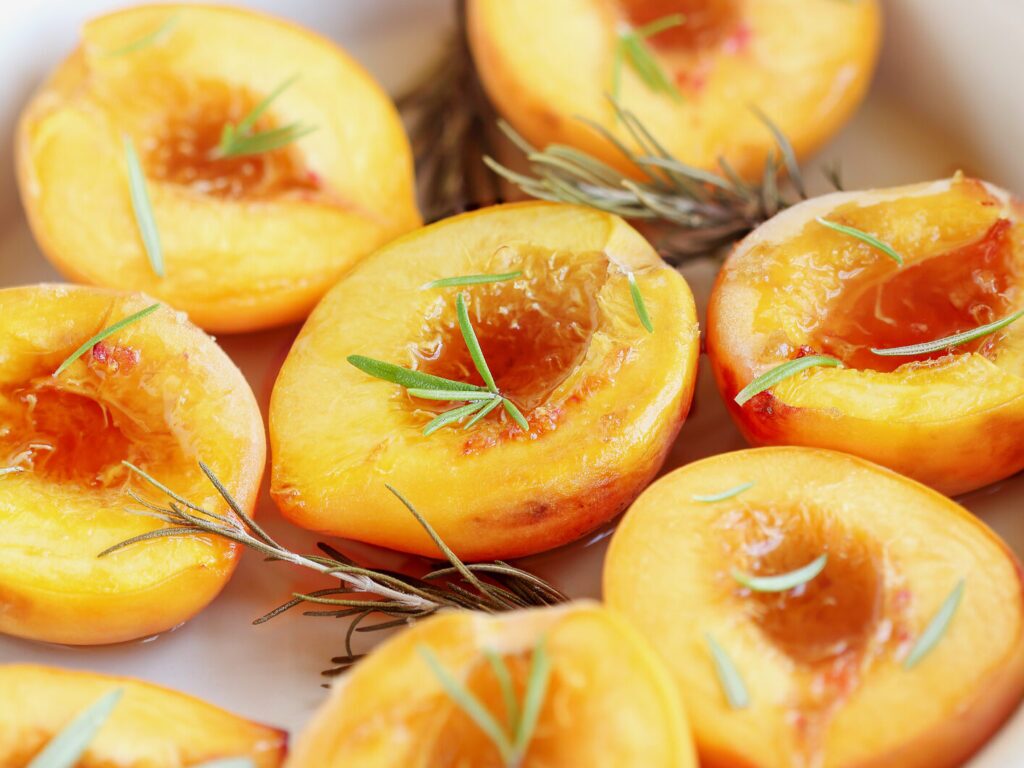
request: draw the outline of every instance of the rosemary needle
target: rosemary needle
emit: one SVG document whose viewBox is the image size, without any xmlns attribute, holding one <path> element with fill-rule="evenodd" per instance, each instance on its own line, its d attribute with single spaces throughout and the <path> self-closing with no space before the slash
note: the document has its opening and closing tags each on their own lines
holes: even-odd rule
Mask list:
<svg viewBox="0 0 1024 768">
<path fill-rule="evenodd" d="M 817 217 L 816 221 L 820 224 L 835 231 L 842 233 L 855 238 L 873 247 L 888 256 L 901 266 L 904 264 L 904 259 L 893 247 L 871 234 L 856 228 L 831 221 L 822 217 Z"/>
<path fill-rule="evenodd" d="M 260 132 L 253 132 L 256 122 L 277 98 L 298 79 L 298 75 L 293 75 L 278 86 L 255 106 L 237 125 L 229 123 L 224 125 L 219 143 L 214 153 L 214 159 L 254 155 L 269 152 L 287 145 L 312 132 L 316 127 L 294 123 Z"/>
<path fill-rule="evenodd" d="M 758 394 L 773 387 L 780 382 L 802 371 L 812 367 L 843 367 L 842 362 L 836 358 L 824 355 L 810 355 L 785 362 L 775 367 L 754 379 L 736 395 L 734 399 L 737 404 L 741 406 Z"/>
<path fill-rule="evenodd" d="M 123 688 L 117 688 L 104 695 L 79 714 L 46 745 L 42 751 L 38 753 L 28 765 L 28 768 L 73 768 L 97 733 L 108 719 L 124 693 Z"/>
<path fill-rule="evenodd" d="M 178 14 L 172 14 L 158 27 L 152 31 L 120 47 L 107 51 L 103 55 L 108 58 L 120 57 L 137 52 L 161 42 L 169 36 L 180 20 Z"/>
<path fill-rule="evenodd" d="M 653 333 L 654 328 L 643 298 L 636 280 L 635 274 L 631 270 L 628 275 L 629 286 L 635 310 L 643 326 L 649 333 Z"/>
<path fill-rule="evenodd" d="M 482 387 L 476 385 L 436 376 L 360 355 L 351 355 L 346 358 L 350 364 L 373 377 L 394 383 L 405 388 L 463 390 L 469 392 L 482 392 L 487 391 Z"/>
<path fill-rule="evenodd" d="M 710 633 L 704 636 L 711 651 L 715 670 L 727 701 L 732 709 L 743 709 L 749 706 L 750 701 L 747 689 L 739 672 L 725 650 Z"/>
<path fill-rule="evenodd" d="M 158 303 L 149 306 L 119 321 L 99 332 L 84 343 L 69 356 L 55 371 L 52 375 L 55 379 L 81 356 L 94 346 L 125 327 L 147 316 L 157 310 L 162 305 Z"/>
<path fill-rule="evenodd" d="M 961 601 L 965 586 L 965 579 L 960 579 L 945 600 L 917 640 L 903 664 L 904 669 L 910 670 L 918 664 L 938 643 L 944 635 Z"/>
<path fill-rule="evenodd" d="M 940 339 L 929 342 L 905 346 L 889 348 L 870 348 L 873 354 L 881 356 L 912 356 L 931 353 L 949 349 L 999 331 L 1024 316 L 1024 310 L 1019 310 L 1010 315 L 994 322 Z"/>
<path fill-rule="evenodd" d="M 423 429 L 424 436 L 429 436 L 441 428 L 466 417 L 475 414 L 474 419 L 477 419 L 484 410 L 491 409 L 500 403 L 499 399 L 492 396 L 490 402 L 473 402 L 463 406 L 451 409 L 440 414 L 430 421 Z"/>
<path fill-rule="evenodd" d="M 140 160 L 130 137 L 124 136 L 125 154 L 128 172 L 131 202 L 138 230 L 153 272 L 162 279 L 165 275 L 162 247 Z"/>
<path fill-rule="evenodd" d="M 614 53 L 613 64 L 612 97 L 618 100 L 621 88 L 621 71 L 624 63 L 629 63 L 640 78 L 652 92 L 668 95 L 677 101 L 681 99 L 681 95 L 659 63 L 655 54 L 646 41 L 661 32 L 684 23 L 685 17 L 679 13 L 666 16 L 636 28 L 627 27 L 620 31 Z"/>
<path fill-rule="evenodd" d="M 512 272 L 489 274 L 476 274 L 444 278 L 432 281 L 423 286 L 424 289 L 429 289 L 449 287 L 457 287 L 492 283 L 513 280 L 523 275 L 522 270 L 510 271 Z"/>
<path fill-rule="evenodd" d="M 754 482 L 746 482 L 720 492 L 706 495 L 700 494 L 691 495 L 691 499 L 696 502 L 710 503 L 727 500 L 735 497 L 754 486 Z"/>
<path fill-rule="evenodd" d="M 484 357 L 477 337 L 470 320 L 464 295 L 460 293 L 456 299 L 456 310 L 460 330 L 475 367 L 485 383 L 489 391 L 496 394 L 498 389 Z"/>
<path fill-rule="evenodd" d="M 810 582 L 822 572 L 826 565 L 828 559 L 827 554 L 822 554 L 806 565 L 786 573 L 770 576 L 757 576 L 744 573 L 736 569 L 732 569 L 731 575 L 740 584 L 756 592 L 784 592 Z"/>
</svg>

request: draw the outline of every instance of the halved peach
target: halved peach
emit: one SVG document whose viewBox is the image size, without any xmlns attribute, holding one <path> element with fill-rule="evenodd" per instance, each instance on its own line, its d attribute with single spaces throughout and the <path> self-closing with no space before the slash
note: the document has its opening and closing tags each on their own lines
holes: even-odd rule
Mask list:
<svg viewBox="0 0 1024 768">
<path fill-rule="evenodd" d="M 154 303 L 149 297 L 94 288 L 43 285 L 0 290 L 0 469 L 0 544 L 0 631 L 27 638 L 69 644 L 111 643 L 148 636 L 177 626 L 207 605 L 228 581 L 239 555 L 234 544 L 206 538 L 161 538 L 98 559 L 97 554 L 116 543 L 163 526 L 158 519 L 128 512 L 127 487 L 165 506 L 168 501 L 134 478 L 121 461 L 128 461 L 159 478 L 192 501 L 223 513 L 228 510 L 196 464 L 205 461 L 247 511 L 252 509 L 265 462 L 265 438 L 257 403 L 242 375 L 214 341 L 179 314 L 163 307 L 99 342 L 56 377 L 53 373 L 72 352 L 100 331 Z"/>
<path fill-rule="evenodd" d="M 504 660 L 521 706 L 534 651 L 542 640 L 551 667 L 537 725 L 521 767 L 560 766 L 687 768 L 697 765 L 683 710 L 665 666 L 639 634 L 611 612 L 594 604 L 580 603 L 569 606 L 517 612 L 496 616 L 456 611 L 422 621 L 381 645 L 340 682 L 299 739 L 287 765 L 295 768 L 358 766 L 366 768 L 439 768 L 471 765 L 477 768 L 504 766 L 494 745 L 449 696 L 424 657 L 424 650 L 433 653 L 440 666 L 478 699 L 499 723 L 508 723 L 500 686 L 487 654 L 491 652 Z"/>
<path fill-rule="evenodd" d="M 419 224 L 414 195 L 410 148 L 397 113 L 387 95 L 358 64 L 328 40 L 272 17 L 227 7 L 161 4 L 134 8 L 103 16 L 85 25 L 80 46 L 61 65 L 24 111 L 18 132 L 16 153 L 21 194 L 35 235 L 43 251 L 61 272 L 78 282 L 147 292 L 188 313 L 200 327 L 222 332 L 246 331 L 302 319 L 339 276 L 376 247 Z M 260 132 L 296 123 L 314 130 L 293 144 L 260 154 L 217 159 L 216 151 L 225 124 L 237 124 L 255 105 L 293 77 L 294 81 L 275 98 L 253 129 Z M 164 277 L 157 276 L 147 256 L 133 210 L 124 139 L 131 136 L 139 153 L 164 258 Z"/>
<path fill-rule="evenodd" d="M 76 765 L 80 768 L 104 768 L 108 766 L 146 766 L 150 768 L 175 768 L 229 758 L 249 758 L 257 768 L 276 768 L 282 764 L 287 746 L 287 734 L 281 730 L 250 722 L 203 701 L 175 691 L 133 679 L 33 665 L 10 664 L 0 666 L 0 765 L 11 767 L 25 766 L 69 723 L 105 695 L 120 688 L 122 695 Z"/>
<path fill-rule="evenodd" d="M 577 147 L 629 172 L 626 158 L 579 117 L 594 121 L 631 147 L 637 148 L 625 124 L 617 118 L 607 95 L 614 92 L 620 33 L 681 13 L 683 23 L 651 37 L 648 44 L 676 94 L 653 90 L 628 62 L 621 64 L 617 100 L 637 117 L 669 152 L 690 165 L 717 170 L 720 157 L 746 177 L 759 176 L 775 139 L 750 106 L 757 105 L 789 139 L 799 157 L 813 152 L 841 127 L 863 98 L 874 69 L 880 42 L 880 10 L 877 0 L 846 2 L 808 2 L 801 0 L 564 0 L 554 3 L 543 0 L 470 0 L 469 31 L 475 63 L 489 96 L 507 121 L 536 146 L 559 143 Z"/>
<path fill-rule="evenodd" d="M 703 766 L 778 768 L 801 765 L 835 768 L 944 768 L 960 765 L 1002 724 L 1024 696 L 1024 602 L 1020 566 L 1005 544 L 985 525 L 949 499 L 909 479 L 853 456 L 808 448 L 760 448 L 715 456 L 679 469 L 656 482 L 634 504 L 613 537 L 604 570 L 604 599 L 653 642 L 668 662 L 686 704 Z M 730 707 L 715 669 L 712 639 L 739 676 L 748 696 L 745 708 Z M 763 591 L 767 584 L 749 579 L 789 574 L 823 557 L 827 558 L 819 574 L 780 591 Z M 942 607 L 955 606 L 944 632 L 934 630 Z"/>
<path fill-rule="evenodd" d="M 616 216 L 575 206 L 529 203 L 490 208 L 444 220 L 389 244 L 350 272 L 314 311 L 296 341 L 275 384 L 270 409 L 273 473 L 271 493 L 286 516 L 303 527 L 410 552 L 437 555 L 435 545 L 384 484 L 391 484 L 415 504 L 443 538 L 462 558 L 477 559 L 526 555 L 569 542 L 623 511 L 659 468 L 687 412 L 693 391 L 699 335 L 692 296 L 684 279 L 665 263 L 639 234 Z M 460 294 L 498 388 L 524 413 L 530 429 L 524 430 L 500 407 L 467 430 L 465 420 L 425 436 L 424 427 L 441 411 L 458 404 L 411 397 L 401 386 L 374 378 L 346 362 L 347 356 L 360 355 L 477 386 L 481 384 L 455 318 Z M 427 283 L 452 276 L 520 273 L 512 279 L 462 287 L 433 288 Z M 654 326 L 647 332 L 630 295 L 633 278 Z"/>
<path fill-rule="evenodd" d="M 949 494 L 966 492 L 1024 469 L 1024 322 L 970 343 L 920 356 L 884 356 L 871 351 L 937 340 L 1003 318 L 1022 305 L 1020 292 L 1024 274 L 1024 209 L 1004 191 L 960 176 L 951 180 L 879 191 L 838 193 L 807 201 L 773 218 L 739 244 L 720 273 L 708 307 L 708 351 L 720 389 L 743 433 L 754 444 L 798 444 L 842 450 L 881 463 Z M 787 361 L 810 354 L 825 354 L 843 361 L 844 368 L 811 368 L 738 406 L 734 396 L 758 376 Z M 815 220 L 820 218 L 874 235 L 903 255 L 904 266 L 856 237 L 837 232 Z"/>
</svg>

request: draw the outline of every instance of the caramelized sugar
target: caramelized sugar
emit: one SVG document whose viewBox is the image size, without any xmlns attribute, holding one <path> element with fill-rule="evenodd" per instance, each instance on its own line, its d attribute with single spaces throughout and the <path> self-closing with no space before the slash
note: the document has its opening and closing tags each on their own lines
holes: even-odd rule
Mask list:
<svg viewBox="0 0 1024 768">
<path fill-rule="evenodd" d="M 881 357 L 870 352 L 871 347 L 886 348 L 920 343 L 943 338 L 999 319 L 1012 311 L 1011 290 L 1017 281 L 1009 220 L 1001 219 L 978 241 L 910 266 L 887 268 L 884 276 L 852 277 L 829 307 L 827 316 L 815 332 L 811 347 L 836 357 L 852 368 L 890 371 L 905 363 L 942 357 L 946 351 L 914 357 Z M 955 348 L 959 352 L 989 350 L 997 337 L 987 337 Z"/>
<path fill-rule="evenodd" d="M 666 30 L 650 38 L 651 43 L 661 48 L 701 49 L 714 46 L 726 39 L 739 24 L 739 0 L 620 0 L 620 5 L 630 25 L 638 27 L 673 14 L 682 14 L 685 18 L 682 24 Z"/>
<path fill-rule="evenodd" d="M 317 175 L 304 168 L 293 147 L 286 147 L 258 155 L 215 159 L 215 151 L 220 141 L 223 128 L 227 123 L 238 124 L 261 98 L 229 88 L 222 83 L 204 82 L 187 89 L 183 103 L 175 110 L 169 112 L 164 131 L 147 153 L 147 172 L 151 177 L 184 186 L 203 194 L 226 199 L 264 199 L 290 195 L 308 196 L 321 191 L 321 184 Z M 253 130 L 262 131 L 276 127 L 264 113 Z"/>
<path fill-rule="evenodd" d="M 418 370 L 460 381 L 482 384 L 462 337 L 454 311 L 457 290 L 466 295 L 470 318 L 498 388 L 526 412 L 542 405 L 585 356 L 591 338 L 598 325 L 598 308 L 595 298 L 607 275 L 607 259 L 547 251 L 533 247 L 501 248 L 500 263 L 486 270 L 492 273 L 521 269 L 524 275 L 517 280 L 442 290 L 423 326 L 422 340 L 412 348 Z M 416 401 L 416 406 L 445 411 L 451 404 Z"/>
</svg>

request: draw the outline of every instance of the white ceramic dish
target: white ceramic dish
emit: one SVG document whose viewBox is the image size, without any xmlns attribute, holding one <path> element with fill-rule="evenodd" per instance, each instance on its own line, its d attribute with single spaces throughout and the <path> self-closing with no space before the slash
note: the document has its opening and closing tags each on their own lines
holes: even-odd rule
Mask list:
<svg viewBox="0 0 1024 768">
<path fill-rule="evenodd" d="M 1017 148 L 1024 131 L 1024 100 L 1019 95 L 1020 44 L 1024 39 L 1024 6 L 1015 0 L 888 0 L 885 50 L 880 72 L 868 102 L 846 130 L 818 157 L 822 160 L 841 159 L 847 186 L 854 188 L 913 182 L 947 175 L 960 167 L 1024 195 L 1024 156 Z M 287 614 L 257 628 L 249 623 L 293 592 L 323 583 L 282 564 L 269 564 L 247 555 L 233 581 L 209 609 L 176 631 L 143 642 L 92 649 L 55 647 L 0 637 L 0 662 L 23 661 L 92 669 L 135 676 L 184 690 L 249 717 L 297 731 L 324 696 L 319 673 L 342 648 L 343 622 Z M 14 123 L 31 90 L 74 44 L 81 20 L 122 4 L 101 0 L 36 0 L 30 4 L 0 5 L 0 70 L 7 75 L 0 102 L 0 286 L 60 279 L 35 248 L 16 194 L 11 152 Z M 392 91 L 408 82 L 430 59 L 451 22 L 448 0 L 289 0 L 260 0 L 243 4 L 294 19 L 339 41 Z M 701 375 L 695 407 L 670 457 L 669 467 L 742 446 L 706 370 Z M 604 540 L 600 534 L 565 550 L 532 558 L 527 564 L 575 595 L 597 596 Z M 246 373 L 265 408 L 274 375 L 297 329 L 289 328 L 220 340 Z M 1001 534 L 1019 554 L 1024 554 L 1024 477 L 1019 476 L 961 499 Z M 1024 711 L 1020 711 L 971 764 L 972 768 L 1003 768 L 1024 764 Z M 259 515 L 289 546 L 311 549 L 315 540 L 283 523 L 264 493 Z M 713 270 L 705 263 L 685 270 L 702 310 Z M 815 161 L 806 174 L 822 189 Z"/>
</svg>

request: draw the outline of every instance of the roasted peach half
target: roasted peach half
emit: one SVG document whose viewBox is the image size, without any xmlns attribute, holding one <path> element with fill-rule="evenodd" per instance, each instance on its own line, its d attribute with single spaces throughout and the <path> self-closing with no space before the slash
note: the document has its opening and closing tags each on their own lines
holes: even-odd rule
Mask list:
<svg viewBox="0 0 1024 768">
<path fill-rule="evenodd" d="M 951 180 L 881 191 L 832 194 L 803 203 L 771 219 L 739 244 L 720 273 L 709 303 L 707 346 L 718 385 L 742 431 L 753 444 L 794 444 L 839 449 L 880 463 L 950 494 L 966 492 L 1024 469 L 1024 323 L 1013 324 L 975 340 L 923 354 L 883 354 L 899 348 L 939 340 L 1006 319 L 1022 304 L 1020 289 L 1024 274 L 1024 209 L 1004 191 L 960 176 Z M 759 376 L 793 360 L 810 355 L 830 356 L 844 367 L 811 367 L 738 405 L 736 395 Z M 873 235 L 903 258 L 903 265 L 860 238 L 831 229 L 818 219 Z"/>
<path fill-rule="evenodd" d="M 139 638 L 173 628 L 199 611 L 217 595 L 232 573 L 239 553 L 232 543 L 204 538 L 160 538 L 98 558 L 107 547 L 164 526 L 158 519 L 125 510 L 134 504 L 124 493 L 128 488 L 163 505 L 167 502 L 121 463 L 126 461 L 159 478 L 191 501 L 225 513 L 228 509 L 201 472 L 197 460 L 207 463 L 247 511 L 253 507 L 265 460 L 265 440 L 258 405 L 242 375 L 217 345 L 182 315 L 162 306 L 95 344 L 56 376 L 64 360 L 101 331 L 153 304 L 149 297 L 86 287 L 44 285 L 0 290 L 0 557 L 0 631 L 27 638 L 67 644 L 111 643 Z"/>
<path fill-rule="evenodd" d="M 183 4 L 141 6 L 101 17 L 83 26 L 81 45 L 65 60 L 24 110 L 18 131 L 16 153 L 21 194 L 34 233 L 44 253 L 64 275 L 77 282 L 146 292 L 185 312 L 200 326 L 218 332 L 244 331 L 301 320 L 332 284 L 361 257 L 420 222 L 414 199 L 411 152 L 398 115 L 387 95 L 355 61 L 327 40 L 281 20 L 234 8 Z M 157 266 L 141 233 L 126 143 L 134 143 L 162 255 L 162 268 Z M 225 155 L 221 141 L 226 125 L 237 127 L 267 97 L 273 97 L 254 124 L 237 132 L 258 141 L 239 142 Z M 274 147 L 292 130 L 297 140 Z"/>
<path fill-rule="evenodd" d="M 778 768 L 801 765 L 837 768 L 945 768 L 959 765 L 988 739 L 1016 707 L 1024 693 L 1024 603 L 1020 566 L 1006 546 L 989 528 L 951 500 L 918 483 L 856 457 L 817 449 L 781 446 L 722 454 L 681 468 L 655 482 L 631 507 L 612 539 L 604 570 L 604 599 L 655 644 L 669 664 L 692 723 L 702 766 Z"/>
<path fill-rule="evenodd" d="M 458 612 L 427 619 L 386 642 L 360 663 L 335 689 L 299 739 L 287 765 L 293 768 L 359 766 L 367 768 L 441 768 L 459 766 L 493 768 L 506 765 L 495 746 L 444 688 L 437 667 L 475 697 L 499 724 L 507 726 L 516 716 L 509 712 L 494 659 L 508 672 L 516 708 L 523 711 L 536 654 L 542 644 L 548 671 L 533 736 L 519 764 L 522 768 L 561 766 L 695 768 L 696 758 L 679 697 L 664 665 L 641 636 L 609 610 L 586 602 L 570 606 L 517 612 L 496 616 Z"/>
<path fill-rule="evenodd" d="M 271 492 L 286 517 L 310 529 L 425 555 L 439 554 L 432 541 L 385 484 L 406 495 L 461 558 L 478 559 L 527 555 L 569 542 L 623 511 L 658 470 L 689 408 L 694 382 L 699 335 L 692 296 L 684 279 L 633 229 L 616 216 L 584 208 L 543 202 L 493 207 L 439 222 L 387 245 L 350 272 L 316 308 L 297 339 L 274 386 L 270 410 L 273 474 Z M 465 342 L 460 304 L 501 397 L 489 409 L 433 432 L 432 420 L 457 406 L 462 394 L 447 402 L 372 376 L 346 361 L 369 358 L 467 387 L 465 401 L 485 405 L 490 394 Z M 434 286 L 433 281 L 483 274 L 488 282 L 452 287 Z M 644 311 L 654 330 L 644 328 Z"/>
<path fill-rule="evenodd" d="M 533 0 L 470 0 L 468 25 L 474 60 L 488 95 L 505 118 L 534 145 L 569 144 L 630 172 L 629 161 L 581 117 L 598 125 L 641 154 L 626 124 L 618 118 L 608 95 L 612 93 L 623 107 L 634 113 L 665 149 L 688 165 L 717 170 L 720 158 L 746 177 L 758 176 L 775 144 L 773 135 L 751 107 L 755 105 L 788 137 L 799 157 L 814 151 L 842 126 L 863 98 L 872 75 L 880 43 L 880 11 L 878 1 L 828 2 L 797 0 Z M 650 57 L 633 67 L 630 40 L 639 36 Z M 644 38 L 646 24 L 680 23 Z"/>
<path fill-rule="evenodd" d="M 133 679 L 41 666 L 13 664 L 0 667 L 0 765 L 16 768 L 25 765 L 79 715 L 109 693 L 120 690 L 120 697 L 76 765 L 80 768 L 104 768 L 108 766 L 146 766 L 150 768 L 175 768 L 229 758 L 248 758 L 256 768 L 276 768 L 282 764 L 288 739 L 285 732 L 248 721 L 202 701 L 181 693 Z"/>
</svg>

